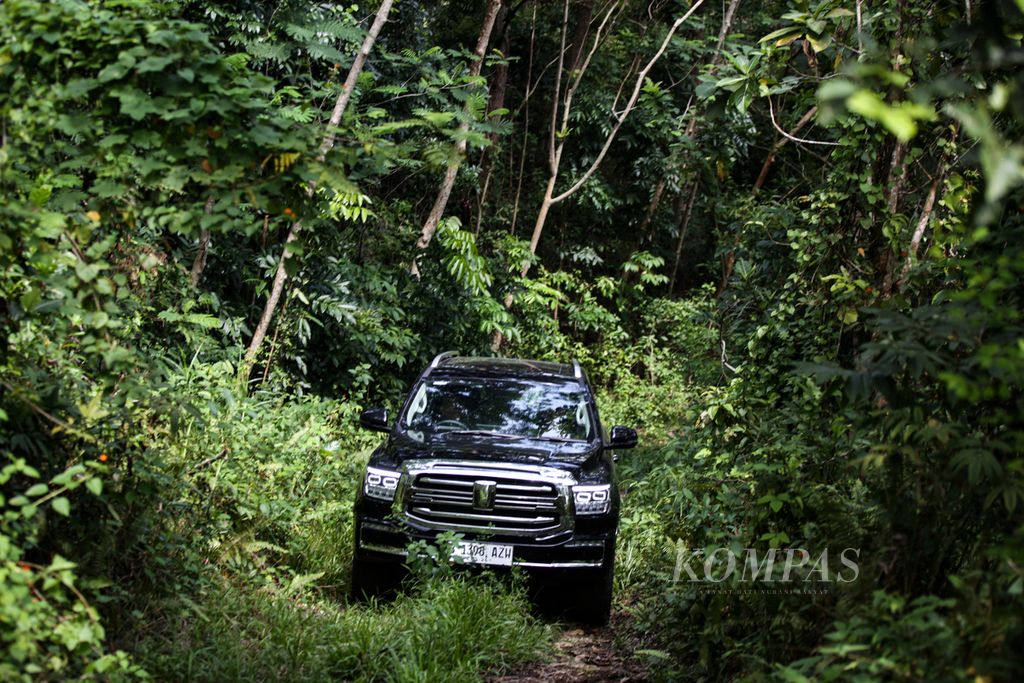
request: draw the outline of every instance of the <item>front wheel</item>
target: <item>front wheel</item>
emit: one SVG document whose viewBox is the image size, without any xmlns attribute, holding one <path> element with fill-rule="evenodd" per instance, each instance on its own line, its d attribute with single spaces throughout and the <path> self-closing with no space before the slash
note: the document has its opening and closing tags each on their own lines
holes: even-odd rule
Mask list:
<svg viewBox="0 0 1024 683">
<path fill-rule="evenodd" d="M 580 622 L 595 625 L 605 625 L 609 621 L 613 597 L 614 553 L 612 553 L 601 568 L 581 571 L 570 597 L 573 601 L 568 610 L 569 616 Z"/>
<path fill-rule="evenodd" d="M 354 602 L 360 602 L 374 598 L 385 598 L 392 597 L 398 590 L 401 585 L 404 574 L 404 566 L 396 563 L 377 562 L 356 556 L 352 560 L 350 591 L 350 599 Z"/>
</svg>

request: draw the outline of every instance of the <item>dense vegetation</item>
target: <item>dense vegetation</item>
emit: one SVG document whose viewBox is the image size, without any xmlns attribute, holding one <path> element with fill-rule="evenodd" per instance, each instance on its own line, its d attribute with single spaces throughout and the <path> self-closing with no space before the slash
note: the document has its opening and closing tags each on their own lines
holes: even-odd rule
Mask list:
<svg viewBox="0 0 1024 683">
<path fill-rule="evenodd" d="M 408 594 L 388 605 L 345 606 L 353 493 L 374 437 L 355 428 L 362 407 L 395 404 L 423 364 L 443 349 L 582 362 L 599 388 L 605 422 L 638 426 L 644 448 L 624 456 L 617 597 L 655 677 L 693 679 L 1016 680 L 1024 674 L 1024 282 L 1024 8 L 1020 1 L 948 2 L 847 0 L 703 3 L 594 0 L 404 0 L 364 6 L 282 0 L 4 0 L 0 19 L 0 679 L 153 678 L 164 680 L 465 680 L 546 655 L 552 627 L 533 616 L 518 584 L 421 563 Z M 677 580 L 679 555 L 718 548 L 859 549 L 859 577 L 814 594 Z"/>
</svg>

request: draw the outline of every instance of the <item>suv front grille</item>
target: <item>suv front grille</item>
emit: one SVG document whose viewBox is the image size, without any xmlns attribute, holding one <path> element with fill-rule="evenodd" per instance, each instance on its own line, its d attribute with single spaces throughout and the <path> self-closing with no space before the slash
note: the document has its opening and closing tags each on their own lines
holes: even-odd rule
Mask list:
<svg viewBox="0 0 1024 683">
<path fill-rule="evenodd" d="M 549 468 L 490 466 L 486 464 L 429 461 L 412 465 L 407 471 L 402 499 L 405 516 L 411 521 L 440 529 L 545 538 L 569 529 L 571 524 L 567 501 L 569 479 L 564 472 Z"/>
</svg>

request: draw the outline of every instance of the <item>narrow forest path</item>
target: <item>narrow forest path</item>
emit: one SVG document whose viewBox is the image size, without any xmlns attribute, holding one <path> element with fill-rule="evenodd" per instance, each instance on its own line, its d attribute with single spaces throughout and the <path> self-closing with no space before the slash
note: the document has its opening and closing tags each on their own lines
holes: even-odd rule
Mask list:
<svg viewBox="0 0 1024 683">
<path fill-rule="evenodd" d="M 555 639 L 555 655 L 550 661 L 529 664 L 516 671 L 487 679 L 492 683 L 634 683 L 650 680 L 649 670 L 632 656 L 636 648 L 628 616 L 622 613 L 614 613 L 608 626 L 594 627 L 567 625 Z"/>
</svg>

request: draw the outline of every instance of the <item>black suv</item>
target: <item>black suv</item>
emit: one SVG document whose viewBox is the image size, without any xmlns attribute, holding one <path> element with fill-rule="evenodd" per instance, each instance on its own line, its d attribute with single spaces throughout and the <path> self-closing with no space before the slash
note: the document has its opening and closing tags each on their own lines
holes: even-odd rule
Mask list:
<svg viewBox="0 0 1024 683">
<path fill-rule="evenodd" d="M 438 355 L 416 381 L 396 420 L 391 421 L 385 409 L 368 409 L 361 414 L 361 426 L 390 434 L 388 440 L 372 454 L 356 499 L 352 589 L 355 596 L 379 593 L 394 585 L 412 540 L 434 541 L 441 532 L 454 532 L 462 536 L 453 553 L 467 564 L 525 568 L 536 586 L 563 599 L 576 619 L 606 621 L 610 609 L 619 501 L 612 450 L 635 447 L 636 431 L 616 425 L 608 434 L 601 425 L 592 389 L 578 362 L 569 365 L 522 359 L 462 357 L 450 352 Z"/>
</svg>

